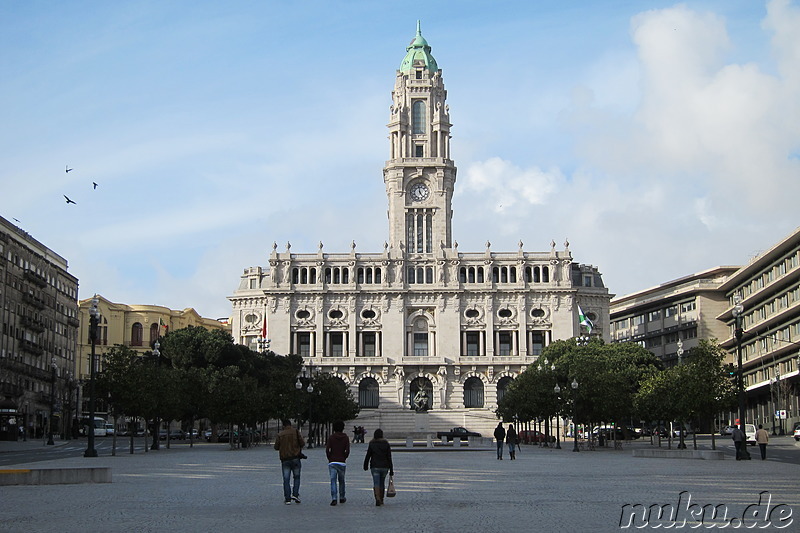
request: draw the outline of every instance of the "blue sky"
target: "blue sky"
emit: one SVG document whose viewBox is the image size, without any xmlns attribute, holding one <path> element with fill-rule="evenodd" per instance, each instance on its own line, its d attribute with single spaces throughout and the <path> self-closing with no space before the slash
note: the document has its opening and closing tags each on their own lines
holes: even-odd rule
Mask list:
<svg viewBox="0 0 800 533">
<path fill-rule="evenodd" d="M 320 240 L 328 252 L 347 251 L 353 239 L 362 253 L 380 251 L 388 235 L 382 168 L 389 152 L 386 126 L 395 74 L 418 21 L 444 76 L 452 120 L 452 155 L 458 168 L 454 206 L 454 235 L 461 251 L 480 251 L 488 239 L 495 251 L 514 251 L 521 239 L 528 251 L 544 251 L 568 239 L 576 261 L 598 265 L 611 292 L 621 295 L 717 265 L 742 264 L 796 229 L 800 162 L 800 0 L 711 0 L 682 3 L 645 1 L 427 2 L 423 4 L 373 1 L 259 2 L 0 2 L 0 213 L 68 260 L 83 299 L 97 292 L 116 302 L 193 308 L 206 317 L 229 316 L 228 301 L 244 268 L 266 264 L 273 240 L 297 253 L 314 252 Z M 78 203 L 67 206 L 64 193 Z"/>
</svg>

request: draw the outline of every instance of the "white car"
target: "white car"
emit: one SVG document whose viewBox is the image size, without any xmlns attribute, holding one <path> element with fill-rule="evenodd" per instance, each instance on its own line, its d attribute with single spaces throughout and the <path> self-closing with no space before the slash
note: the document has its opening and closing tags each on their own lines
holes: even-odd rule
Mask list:
<svg viewBox="0 0 800 533">
<path fill-rule="evenodd" d="M 800 441 L 800 427 L 797 427 L 794 431 L 794 435 L 793 433 L 794 438 L 796 441 Z"/>
</svg>

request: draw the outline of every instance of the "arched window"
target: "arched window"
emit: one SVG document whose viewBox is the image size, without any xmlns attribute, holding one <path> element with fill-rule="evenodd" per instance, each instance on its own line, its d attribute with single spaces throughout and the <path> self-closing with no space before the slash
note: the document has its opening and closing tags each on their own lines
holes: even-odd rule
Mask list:
<svg viewBox="0 0 800 533">
<path fill-rule="evenodd" d="M 158 339 L 159 331 L 159 324 L 157 323 L 153 323 L 150 327 L 150 342 L 151 344 Z"/>
<path fill-rule="evenodd" d="M 297 284 L 299 281 L 299 277 L 298 273 L 299 269 L 297 268 L 293 268 L 292 271 L 292 282 L 293 284 Z"/>
<path fill-rule="evenodd" d="M 141 323 L 137 322 L 132 325 L 131 336 L 131 346 L 142 346 L 143 342 L 143 327 Z"/>
<path fill-rule="evenodd" d="M 359 385 L 358 397 L 359 399 L 359 406 L 362 408 L 370 408 L 374 409 L 379 407 L 379 386 L 377 381 L 374 378 L 368 377 L 362 380 Z"/>
<path fill-rule="evenodd" d="M 484 283 L 484 271 L 483 267 L 478 267 L 477 270 L 477 282 L 480 283 Z"/>
<path fill-rule="evenodd" d="M 464 384 L 464 404 L 465 408 L 482 408 L 484 405 L 484 390 L 483 383 L 478 377 L 469 377 Z"/>
<path fill-rule="evenodd" d="M 381 283 L 381 268 L 379 267 L 378 266 L 375 270 L 375 275 L 374 280 L 375 278 L 375 283 Z"/>
<path fill-rule="evenodd" d="M 426 132 L 425 121 L 425 103 L 421 100 L 415 100 L 412 106 L 412 134 L 423 134 Z"/>
<path fill-rule="evenodd" d="M 542 269 L 542 280 L 545 284 L 549 282 L 549 269 L 547 266 L 543 266 Z"/>
<path fill-rule="evenodd" d="M 497 388 L 497 399 L 498 403 L 501 401 L 509 385 L 513 382 L 513 378 L 509 377 L 510 376 L 505 376 L 498 381 Z"/>
<path fill-rule="evenodd" d="M 459 272 L 459 282 L 462 283 L 466 283 L 466 267 L 460 267 Z"/>
</svg>

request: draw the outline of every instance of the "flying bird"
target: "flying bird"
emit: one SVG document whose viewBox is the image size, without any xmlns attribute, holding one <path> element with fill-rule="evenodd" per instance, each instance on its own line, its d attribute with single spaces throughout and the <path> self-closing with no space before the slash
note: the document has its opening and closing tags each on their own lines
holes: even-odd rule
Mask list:
<svg viewBox="0 0 800 533">
<path fill-rule="evenodd" d="M 93 189 L 96 189 L 98 186 L 99 185 L 95 182 L 91 182 L 93 183 Z"/>
<path fill-rule="evenodd" d="M 76 202 L 72 200 L 68 197 L 65 194 L 64 197 L 66 199 L 66 203 L 69 204 L 76 204 Z"/>
<path fill-rule="evenodd" d="M 69 168 L 69 167 L 67 164 L 65 167 L 65 172 L 68 173 L 74 169 Z"/>
</svg>

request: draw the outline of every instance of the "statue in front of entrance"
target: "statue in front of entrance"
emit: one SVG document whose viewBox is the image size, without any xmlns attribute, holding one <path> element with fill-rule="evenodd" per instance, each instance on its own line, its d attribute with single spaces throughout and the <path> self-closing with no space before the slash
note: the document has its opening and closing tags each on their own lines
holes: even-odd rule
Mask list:
<svg viewBox="0 0 800 533">
<path fill-rule="evenodd" d="M 420 388 L 417 392 L 413 400 L 414 408 L 416 412 L 426 412 L 428 409 L 428 395 L 424 388 Z"/>
</svg>

